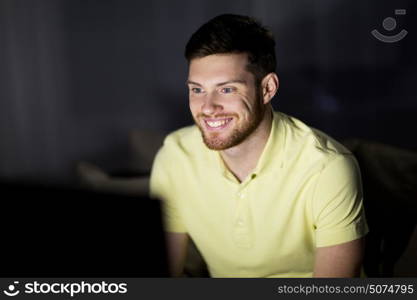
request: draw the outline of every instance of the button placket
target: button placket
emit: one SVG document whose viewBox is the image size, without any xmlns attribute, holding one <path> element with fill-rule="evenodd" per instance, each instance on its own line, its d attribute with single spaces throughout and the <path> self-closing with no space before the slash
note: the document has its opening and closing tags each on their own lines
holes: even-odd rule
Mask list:
<svg viewBox="0 0 417 300">
<path fill-rule="evenodd" d="M 250 231 L 248 227 L 249 225 L 247 221 L 248 205 L 247 192 L 244 191 L 244 187 L 236 193 L 236 197 L 237 209 L 234 221 L 233 238 L 236 246 L 243 248 L 250 248 L 252 245 Z"/>
<path fill-rule="evenodd" d="M 244 216 L 245 206 L 247 205 L 244 200 L 245 200 L 245 195 L 242 189 L 241 189 L 237 192 L 236 197 L 236 205 L 235 224 L 241 223 L 242 225 L 244 221 Z"/>
</svg>

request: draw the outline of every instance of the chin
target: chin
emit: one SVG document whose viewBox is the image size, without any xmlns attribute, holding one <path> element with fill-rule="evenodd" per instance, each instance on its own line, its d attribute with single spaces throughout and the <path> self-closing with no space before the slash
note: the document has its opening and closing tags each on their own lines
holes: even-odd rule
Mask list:
<svg viewBox="0 0 417 300">
<path fill-rule="evenodd" d="M 228 149 L 238 145 L 244 140 L 246 136 L 237 131 L 235 132 L 230 134 L 226 137 L 222 138 L 216 137 L 208 137 L 203 131 L 202 134 L 203 140 L 205 145 L 210 149 L 219 151 Z"/>
<path fill-rule="evenodd" d="M 207 133 L 202 132 L 202 136 L 204 143 L 209 149 L 214 150 L 223 150 L 228 148 L 228 142 L 218 138 L 208 138 L 206 134 Z"/>
<path fill-rule="evenodd" d="M 218 151 L 227 150 L 225 149 L 231 148 L 231 146 L 224 144 L 213 143 L 209 143 L 205 142 L 206 147 L 212 150 Z"/>
</svg>

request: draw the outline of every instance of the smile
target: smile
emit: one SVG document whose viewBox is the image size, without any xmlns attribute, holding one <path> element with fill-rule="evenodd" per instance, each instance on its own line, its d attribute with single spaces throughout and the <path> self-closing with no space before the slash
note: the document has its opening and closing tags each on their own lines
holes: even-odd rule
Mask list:
<svg viewBox="0 0 417 300">
<path fill-rule="evenodd" d="M 207 126 L 207 128 L 212 130 L 221 129 L 225 128 L 230 122 L 233 118 L 226 118 L 222 119 L 205 119 L 204 121 Z"/>
</svg>

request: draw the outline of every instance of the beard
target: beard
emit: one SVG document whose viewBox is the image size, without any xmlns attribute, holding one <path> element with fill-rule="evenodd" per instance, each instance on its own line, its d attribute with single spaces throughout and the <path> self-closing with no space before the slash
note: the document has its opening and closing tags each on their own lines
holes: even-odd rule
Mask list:
<svg viewBox="0 0 417 300">
<path fill-rule="evenodd" d="M 223 114 L 215 115 L 215 117 L 233 117 L 233 122 L 236 122 L 237 124 L 227 136 L 223 137 L 222 136 L 223 133 L 213 132 L 209 132 L 202 126 L 202 122 L 198 122 L 198 120 L 206 117 L 210 117 L 203 114 L 199 114 L 194 120 L 200 131 L 204 142 L 207 147 L 212 150 L 224 150 L 238 145 L 244 141 L 247 138 L 256 130 L 263 119 L 266 110 L 264 105 L 261 102 L 260 97 L 261 96 L 257 95 L 256 104 L 253 113 L 249 115 L 249 119 L 242 121 L 243 123 L 239 124 L 238 122 L 240 119 L 237 114 Z"/>
</svg>

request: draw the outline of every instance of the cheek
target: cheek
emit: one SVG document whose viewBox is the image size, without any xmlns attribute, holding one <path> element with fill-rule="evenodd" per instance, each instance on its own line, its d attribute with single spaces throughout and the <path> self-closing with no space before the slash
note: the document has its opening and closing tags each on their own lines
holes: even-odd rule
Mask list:
<svg viewBox="0 0 417 300">
<path fill-rule="evenodd" d="M 250 101 L 246 98 L 242 97 L 240 100 L 235 103 L 235 108 L 239 110 L 243 115 L 247 115 L 251 114 L 253 108 L 251 105 Z"/>
<path fill-rule="evenodd" d="M 190 99 L 189 102 L 189 107 L 192 114 L 194 115 L 198 113 L 199 109 L 201 106 L 199 105 L 199 101 L 193 100 Z"/>
</svg>

